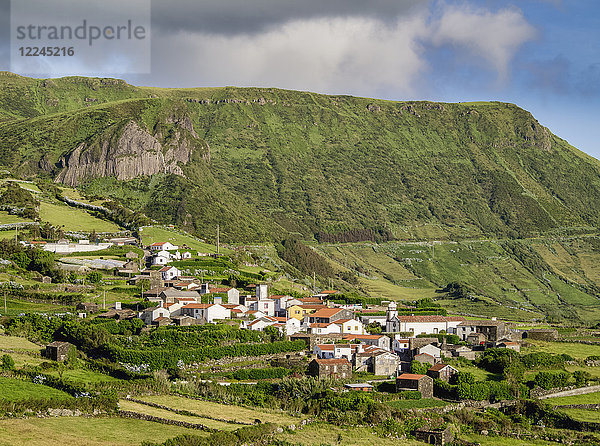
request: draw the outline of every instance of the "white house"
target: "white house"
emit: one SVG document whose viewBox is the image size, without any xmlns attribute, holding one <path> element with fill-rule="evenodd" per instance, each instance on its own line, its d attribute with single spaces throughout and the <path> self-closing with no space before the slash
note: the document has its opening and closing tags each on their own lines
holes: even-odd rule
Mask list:
<svg viewBox="0 0 600 446">
<path fill-rule="evenodd" d="M 166 251 L 158 251 L 151 259 L 152 266 L 153 265 L 165 265 L 170 262 L 170 254 Z"/>
<path fill-rule="evenodd" d="M 192 258 L 192 254 L 188 251 L 186 251 L 181 253 L 181 259 L 184 260 L 190 259 Z"/>
<path fill-rule="evenodd" d="M 307 327 L 307 332 L 311 334 L 321 334 L 319 335 L 328 334 L 341 334 L 341 326 L 334 323 L 319 323 L 313 322 L 315 323 L 308 323 Z"/>
<path fill-rule="evenodd" d="M 429 344 L 424 346 L 417 349 L 417 354 L 428 354 L 437 359 L 441 358 L 441 349 L 431 344 Z"/>
<path fill-rule="evenodd" d="M 364 333 L 364 329 L 363 324 L 359 320 L 351 319 L 340 319 L 332 322 L 337 325 L 341 328 L 341 333 L 346 334 L 350 334 L 361 335 Z"/>
<path fill-rule="evenodd" d="M 211 304 L 193 303 L 184 306 L 181 310 L 181 314 L 190 316 L 198 319 L 202 319 L 209 323 L 211 323 L 217 320 L 229 319 L 231 316 L 230 310 L 218 304 Z"/>
<path fill-rule="evenodd" d="M 313 354 L 317 355 L 317 357 L 322 359 L 333 358 L 345 358 L 352 362 L 352 358 L 354 353 L 362 351 L 362 347 L 357 344 L 316 344 L 313 349 Z"/>
<path fill-rule="evenodd" d="M 164 304 L 164 307 L 169 311 L 170 315 L 169 317 L 180 316 L 181 314 L 181 309 L 184 305 L 183 303 L 179 302 L 175 303 L 172 303 Z"/>
<path fill-rule="evenodd" d="M 403 353 L 407 352 L 410 348 L 410 340 L 405 338 L 400 338 L 398 335 L 392 342 L 392 350 L 397 353 Z"/>
<path fill-rule="evenodd" d="M 263 316 L 265 317 L 258 318 L 250 322 L 246 326 L 246 328 L 252 330 L 263 331 L 264 329 L 277 323 L 277 319 L 267 316 Z"/>
<path fill-rule="evenodd" d="M 159 307 L 154 307 L 148 308 L 141 312 L 140 312 L 138 316 L 145 324 L 150 325 L 155 320 L 160 317 L 170 317 L 170 313 L 168 309 L 161 306 L 157 306 Z"/>
<path fill-rule="evenodd" d="M 384 335 L 377 335 L 363 334 L 355 335 L 353 334 L 351 335 L 344 336 L 344 340 L 359 342 L 364 345 L 368 345 L 375 346 L 384 350 L 391 351 L 391 341 L 389 337 Z M 408 339 L 407 341 L 407 349 L 408 347 Z"/>
<path fill-rule="evenodd" d="M 263 298 L 265 299 L 260 299 L 253 301 L 249 304 L 249 308 L 252 310 L 260 311 L 265 314 L 269 316 L 275 316 L 275 302 L 273 299 Z"/>
<path fill-rule="evenodd" d="M 221 293 L 227 295 L 227 304 L 239 304 L 240 302 L 239 296 L 240 296 L 239 290 L 235 288 L 227 287 L 222 287 L 220 288 L 215 288 L 209 289 L 209 293 Z"/>
<path fill-rule="evenodd" d="M 269 297 L 274 301 L 275 306 L 274 304 L 275 313 L 283 315 L 284 314 L 287 307 L 287 302 L 292 299 L 291 296 L 287 295 L 273 295 Z"/>
<path fill-rule="evenodd" d="M 159 251 L 166 250 L 164 251 L 177 250 L 179 246 L 174 245 L 169 242 L 158 242 L 150 245 L 149 248 L 152 251 Z"/>
<path fill-rule="evenodd" d="M 268 292 L 268 286 L 265 284 L 260 284 L 256 286 L 256 297 L 258 300 L 262 299 L 266 299 L 269 297 Z"/>
<path fill-rule="evenodd" d="M 175 279 L 181 275 L 181 271 L 176 268 L 177 267 L 171 266 L 166 266 L 160 269 L 160 271 L 162 280 L 171 280 Z"/>
</svg>

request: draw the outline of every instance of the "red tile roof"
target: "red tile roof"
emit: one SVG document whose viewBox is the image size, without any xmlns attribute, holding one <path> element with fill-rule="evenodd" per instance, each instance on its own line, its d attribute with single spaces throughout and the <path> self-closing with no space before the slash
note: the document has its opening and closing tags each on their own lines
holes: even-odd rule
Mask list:
<svg viewBox="0 0 600 446">
<path fill-rule="evenodd" d="M 343 339 L 348 340 L 359 339 L 378 340 L 386 336 L 382 335 L 348 335 L 343 337 Z"/>
<path fill-rule="evenodd" d="M 222 288 L 213 288 L 208 291 L 211 293 L 226 293 L 233 288 L 224 287 Z"/>
<path fill-rule="evenodd" d="M 403 374 L 397 377 L 397 379 L 408 380 L 419 380 L 425 377 L 426 377 L 426 375 L 416 374 L 407 373 L 403 373 Z"/>
<path fill-rule="evenodd" d="M 438 363 L 440 364 L 436 364 L 429 369 L 429 370 L 433 371 L 438 372 L 445 368 L 449 366 L 448 364 Z"/>
<path fill-rule="evenodd" d="M 402 322 L 458 322 L 465 321 L 464 317 L 459 317 L 449 316 L 451 317 L 431 315 L 425 316 L 421 315 L 419 316 L 398 316 L 398 319 Z"/>
<path fill-rule="evenodd" d="M 182 308 L 187 309 L 205 309 L 212 306 L 213 304 L 194 303 L 193 303 L 186 305 Z"/>
<path fill-rule="evenodd" d="M 344 358 L 338 358 L 322 359 L 318 359 L 318 358 L 314 360 L 319 364 L 321 365 L 346 364 L 350 364 L 348 360 Z"/>
<path fill-rule="evenodd" d="M 342 311 L 342 309 L 334 308 L 323 308 L 318 310 L 310 315 L 311 318 L 329 318 L 335 315 L 341 311 Z"/>
</svg>

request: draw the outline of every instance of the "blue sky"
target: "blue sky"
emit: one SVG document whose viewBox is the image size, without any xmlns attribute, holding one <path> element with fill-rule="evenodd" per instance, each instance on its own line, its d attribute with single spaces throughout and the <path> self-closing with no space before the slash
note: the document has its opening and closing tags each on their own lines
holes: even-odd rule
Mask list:
<svg viewBox="0 0 600 446">
<path fill-rule="evenodd" d="M 134 84 L 169 87 L 222 86 L 269 86 L 336 94 L 348 94 L 398 100 L 422 99 L 452 102 L 486 100 L 512 102 L 530 111 L 543 124 L 581 150 L 600 158 L 600 126 L 596 115 L 600 101 L 600 3 L 595 0 L 340 0 L 152 0 L 152 61 L 150 73 L 142 75 L 121 74 L 118 68 L 93 74 L 123 78 Z M 0 0 L 0 60 L 8 65 L 6 54 L 6 0 Z M 75 0 L 46 0 L 44 2 L 68 3 Z M 74 74 L 53 72 L 46 76 Z M 113 59 L 122 61 L 125 53 Z"/>
</svg>

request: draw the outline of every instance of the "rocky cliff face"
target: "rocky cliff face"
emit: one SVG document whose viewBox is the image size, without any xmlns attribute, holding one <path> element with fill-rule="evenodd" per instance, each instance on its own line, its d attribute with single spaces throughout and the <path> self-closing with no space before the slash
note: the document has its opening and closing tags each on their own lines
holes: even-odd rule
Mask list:
<svg viewBox="0 0 600 446">
<path fill-rule="evenodd" d="M 59 165 L 62 169 L 55 181 L 73 186 L 77 185 L 86 179 L 112 176 L 120 180 L 126 180 L 141 176 L 152 175 L 158 173 L 172 173 L 183 176 L 182 166 L 190 161 L 194 147 L 201 147 L 205 150 L 204 159 L 208 158 L 208 145 L 199 139 L 188 118 L 179 122 L 173 119 L 168 121 L 169 125 L 175 123 L 175 129 L 167 142 L 163 141 L 163 136 L 160 131 L 154 136 L 138 125 L 135 121 L 131 121 L 126 124 L 118 137 L 105 137 L 89 145 L 83 143 L 67 156 L 60 160 Z"/>
</svg>

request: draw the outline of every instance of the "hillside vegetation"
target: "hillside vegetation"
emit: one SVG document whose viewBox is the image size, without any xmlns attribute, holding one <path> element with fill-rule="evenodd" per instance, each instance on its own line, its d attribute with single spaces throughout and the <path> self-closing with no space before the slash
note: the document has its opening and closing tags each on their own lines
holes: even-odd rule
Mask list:
<svg viewBox="0 0 600 446">
<path fill-rule="evenodd" d="M 68 182 L 91 195 L 114 198 L 165 223 L 173 223 L 209 238 L 215 236 L 217 222 L 221 224 L 223 240 L 232 242 L 273 240 L 290 233 L 326 241 L 346 241 L 405 239 L 457 239 L 490 235 L 500 237 L 521 237 L 567 230 L 585 232 L 598 225 L 600 217 L 600 169 L 597 161 L 581 153 L 540 125 L 528 112 L 512 104 L 494 103 L 446 104 L 426 102 L 394 102 L 263 88 L 161 89 L 133 87 L 119 80 L 76 78 L 36 80 L 1 73 L 0 108 L 4 120 L 0 125 L 1 165 L 26 177 L 44 176 Z"/>
</svg>

